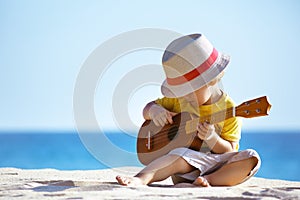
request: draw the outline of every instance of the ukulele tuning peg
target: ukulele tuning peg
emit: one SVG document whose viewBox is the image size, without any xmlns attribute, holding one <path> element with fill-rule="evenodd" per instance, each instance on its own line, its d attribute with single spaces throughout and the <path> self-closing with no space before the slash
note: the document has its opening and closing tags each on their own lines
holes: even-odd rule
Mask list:
<svg viewBox="0 0 300 200">
<path fill-rule="evenodd" d="M 262 100 L 258 99 L 257 98 L 256 103 L 260 103 L 260 101 Z"/>
<path fill-rule="evenodd" d="M 250 113 L 250 111 L 248 110 L 243 111 L 245 112 L 245 114 L 249 115 Z"/>
</svg>

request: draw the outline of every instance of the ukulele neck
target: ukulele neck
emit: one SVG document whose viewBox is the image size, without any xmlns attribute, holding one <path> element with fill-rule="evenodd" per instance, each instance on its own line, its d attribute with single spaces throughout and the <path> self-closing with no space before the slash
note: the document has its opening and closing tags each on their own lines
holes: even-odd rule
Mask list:
<svg viewBox="0 0 300 200">
<path fill-rule="evenodd" d="M 198 118 L 199 121 L 203 123 L 204 122 L 211 123 L 209 124 L 214 124 L 218 123 L 235 116 L 236 108 L 234 107 L 233 107 L 226 109 L 212 114 L 210 115 L 204 116 L 200 116 L 200 118 Z"/>
<path fill-rule="evenodd" d="M 206 122 L 210 124 L 215 124 L 221 122 L 225 120 L 233 117 L 236 116 L 236 109 L 235 107 L 231 107 L 221 111 L 214 113 L 210 115 L 202 116 L 194 118 L 186 123 L 185 127 L 186 131 L 187 134 L 195 132 L 197 130 L 197 126 L 199 122 Z"/>
</svg>

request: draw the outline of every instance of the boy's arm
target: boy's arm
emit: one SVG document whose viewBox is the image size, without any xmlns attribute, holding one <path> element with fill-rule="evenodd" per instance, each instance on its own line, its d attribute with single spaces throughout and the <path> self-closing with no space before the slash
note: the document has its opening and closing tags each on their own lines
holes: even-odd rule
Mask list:
<svg viewBox="0 0 300 200">
<path fill-rule="evenodd" d="M 210 149 L 215 153 L 219 153 L 232 152 L 237 150 L 236 146 L 239 143 L 235 142 L 228 141 L 219 136 L 215 131 L 214 125 L 213 125 L 206 123 L 199 123 L 197 129 L 198 133 L 198 137 L 206 142 Z"/>
<path fill-rule="evenodd" d="M 151 120 L 149 113 L 150 108 L 154 105 L 157 104 L 153 101 L 151 102 L 150 102 L 144 107 L 143 112 L 143 116 L 145 120 Z"/>
<path fill-rule="evenodd" d="M 212 146 L 212 148 L 210 147 L 212 151 L 212 152 L 217 153 L 223 153 L 236 151 L 236 147 L 237 143 L 235 142 L 228 141 L 224 139 L 219 136 L 217 136 L 215 141 L 209 141 L 207 142 L 209 146 Z M 209 144 L 210 143 L 212 144 Z"/>
</svg>

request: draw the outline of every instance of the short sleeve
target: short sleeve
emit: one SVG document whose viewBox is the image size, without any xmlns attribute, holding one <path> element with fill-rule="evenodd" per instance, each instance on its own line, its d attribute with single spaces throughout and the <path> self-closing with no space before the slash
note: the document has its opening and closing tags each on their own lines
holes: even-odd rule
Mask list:
<svg viewBox="0 0 300 200">
<path fill-rule="evenodd" d="M 164 98 L 160 98 L 156 100 L 155 99 L 155 103 L 163 107 L 172 112 L 178 112 L 176 108 L 178 107 L 177 104 L 178 104 L 178 100 L 176 98 L 172 98 L 162 97 Z"/>
<path fill-rule="evenodd" d="M 239 141 L 241 137 L 241 133 L 242 121 L 240 118 L 236 117 L 232 118 L 230 118 L 224 121 L 224 125 L 223 125 L 221 133 L 221 137 L 226 140 L 234 142 L 239 142 Z"/>
</svg>

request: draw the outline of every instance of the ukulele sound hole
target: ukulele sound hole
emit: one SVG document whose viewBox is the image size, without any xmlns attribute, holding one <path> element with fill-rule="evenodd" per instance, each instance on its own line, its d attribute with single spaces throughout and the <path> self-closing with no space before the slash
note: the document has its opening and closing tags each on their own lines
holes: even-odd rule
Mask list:
<svg viewBox="0 0 300 200">
<path fill-rule="evenodd" d="M 170 128 L 168 132 L 168 138 L 169 140 L 173 140 L 177 134 L 179 127 L 177 126 L 174 126 L 170 127 Z"/>
</svg>

